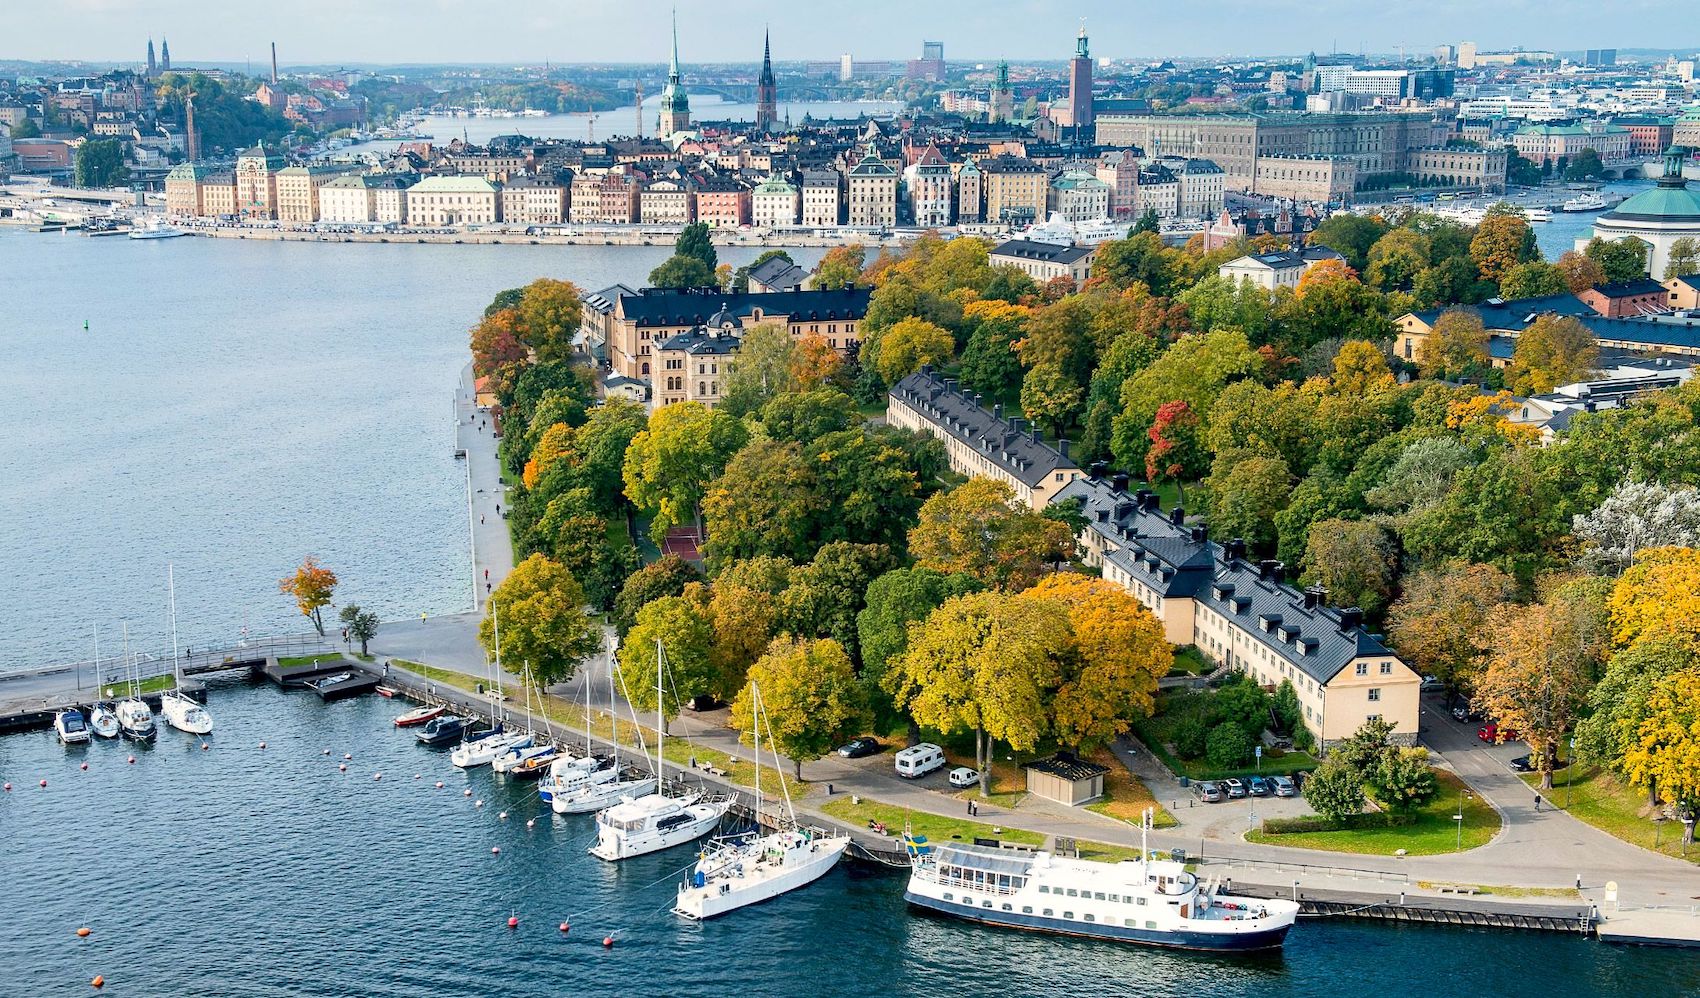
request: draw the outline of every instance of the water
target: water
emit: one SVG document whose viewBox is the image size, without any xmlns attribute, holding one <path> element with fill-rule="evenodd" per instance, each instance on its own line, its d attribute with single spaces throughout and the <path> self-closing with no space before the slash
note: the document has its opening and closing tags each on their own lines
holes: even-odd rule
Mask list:
<svg viewBox="0 0 1700 998">
<path fill-rule="evenodd" d="M 1537 245 L 1547 261 L 1555 261 L 1566 251 L 1574 249 L 1576 240 L 1590 237 L 1593 224 L 1602 212 L 1561 212 L 1554 209 L 1550 223 L 1534 223 Z M 1610 199 L 1614 196 L 1627 197 L 1654 186 L 1651 180 L 1638 179 L 1608 182 L 1602 185 L 1602 193 Z"/>
<path fill-rule="evenodd" d="M 1417 983 L 1428 998 L 1474 998 L 1486 994 L 1625 996 L 1700 994 L 1700 963 L 1683 951 L 1614 948 L 1570 937 L 1306 920 L 1291 933 L 1284 954 L 1249 958 L 1183 954 L 995 930 L 909 913 L 901 900 L 902 876 L 842 866 L 809 888 L 706 924 L 689 923 L 665 910 L 692 852 L 682 848 L 610 866 L 583 855 L 593 836 L 591 818 L 555 816 L 535 801 L 532 787 L 480 770 L 465 775 L 388 723 L 400 706 L 373 696 L 324 706 L 314 696 L 240 684 L 214 688 L 210 706 L 219 726 L 206 752 L 191 737 L 166 729 L 151 749 L 109 742 L 65 749 L 44 732 L 0 738 L 0 777 L 15 784 L 0 800 L 9 925 L 0 936 L 0 995 L 87 994 L 87 980 L 102 973 L 108 995 L 221 994 L 272 996 L 552 994 L 704 996 L 751 995 L 1145 995 L 1190 998 L 1405 994 Z M 345 775 L 335 767 L 345 751 L 355 756 Z"/>
<path fill-rule="evenodd" d="M 671 252 L 665 247 L 312 244 L 191 238 L 146 242 L 0 229 L 0 540 L 0 602 L 9 612 L 0 640 L 0 670 L 90 657 L 98 622 L 103 656 L 116 655 L 120 621 L 128 621 L 133 645 L 153 652 L 169 649 L 165 565 L 175 563 L 180 641 L 191 647 L 253 635 L 301 632 L 307 625 L 276 586 L 310 552 L 339 573 L 338 601 L 356 601 L 392 619 L 468 609 L 469 591 L 464 469 L 453 457 L 452 393 L 467 359 L 466 330 L 497 291 L 543 276 L 570 279 L 586 289 L 639 282 Z M 722 261 L 747 264 L 760 250 L 726 248 Z M 813 265 L 822 250 L 791 250 L 799 264 Z"/>
</svg>

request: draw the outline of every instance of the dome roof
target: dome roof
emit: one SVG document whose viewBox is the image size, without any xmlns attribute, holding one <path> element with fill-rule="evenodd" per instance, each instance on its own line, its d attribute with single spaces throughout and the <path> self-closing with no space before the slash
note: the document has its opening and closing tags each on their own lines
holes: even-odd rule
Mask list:
<svg viewBox="0 0 1700 998">
<path fill-rule="evenodd" d="M 706 325 L 711 328 L 742 328 L 742 320 L 728 310 L 727 306 L 723 301 L 719 311 L 709 318 Z"/>
<path fill-rule="evenodd" d="M 1661 186 L 1634 195 L 1600 217 L 1607 219 L 1630 221 L 1641 221 L 1682 222 L 1700 224 L 1700 197 L 1685 187 Z"/>
</svg>

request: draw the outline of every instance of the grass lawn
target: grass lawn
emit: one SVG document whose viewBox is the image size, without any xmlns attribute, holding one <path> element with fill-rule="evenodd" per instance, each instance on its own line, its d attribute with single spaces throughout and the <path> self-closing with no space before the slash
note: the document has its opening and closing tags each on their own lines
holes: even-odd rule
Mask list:
<svg viewBox="0 0 1700 998">
<path fill-rule="evenodd" d="M 147 695 L 175 688 L 177 684 L 173 675 L 165 674 L 141 679 L 137 685 L 137 694 L 142 695 Z M 120 695 L 127 695 L 130 688 L 126 683 L 113 683 L 108 685 Z"/>
<path fill-rule="evenodd" d="M 1170 675 L 1181 673 L 1193 675 L 1205 675 L 1212 671 L 1212 667 L 1195 646 L 1190 645 L 1176 650 L 1173 655 L 1173 664 L 1170 671 Z"/>
<path fill-rule="evenodd" d="M 1138 824 L 1145 808 L 1154 808 L 1154 827 L 1163 828 L 1175 826 L 1178 822 L 1155 798 L 1143 782 L 1133 774 L 1108 750 L 1101 750 L 1088 758 L 1092 761 L 1108 767 L 1110 771 L 1104 778 L 1105 799 L 1085 805 L 1086 809 L 1112 818 Z"/>
<path fill-rule="evenodd" d="M 849 795 L 840 795 L 820 808 L 823 812 L 854 827 L 866 828 L 870 822 L 883 822 L 891 835 L 900 837 L 907 821 L 910 830 L 935 842 L 961 841 L 970 842 L 976 837 L 997 839 L 1007 842 L 1037 847 L 1043 844 L 1044 838 L 1040 833 L 1010 828 L 994 831 L 995 826 L 962 818 L 944 817 L 886 804 L 863 797 L 857 802 Z"/>
<path fill-rule="evenodd" d="M 1434 800 L 1417 812 L 1415 824 L 1400 827 L 1310 832 L 1274 835 L 1255 829 L 1245 836 L 1248 842 L 1340 852 L 1390 856 L 1402 848 L 1410 855 L 1434 855 L 1459 852 L 1459 825 L 1453 818 L 1465 786 L 1456 776 L 1443 770 L 1434 770 L 1441 789 Z M 1479 797 L 1473 795 L 1463 803 L 1462 848 L 1467 850 L 1486 844 L 1499 830 L 1502 822 L 1498 812 Z"/>
<path fill-rule="evenodd" d="M 1461 885 L 1475 888 L 1478 894 L 1509 898 L 1554 898 L 1566 900 L 1581 900 L 1582 894 L 1574 888 L 1552 888 L 1520 887 L 1496 885 L 1466 885 Z M 1433 890 L 1445 886 L 1453 886 L 1454 882 L 1417 881 L 1418 888 Z"/>
<path fill-rule="evenodd" d="M 692 759 L 725 771 L 729 781 L 749 788 L 754 785 L 755 767 L 752 762 L 738 759 L 714 749 L 688 743 L 681 737 L 670 735 L 664 746 L 665 759 L 675 767 L 687 770 Z M 616 719 L 605 710 L 591 713 L 591 734 L 635 751 L 642 744 L 652 753 L 656 742 L 655 730 L 624 719 Z M 393 664 L 440 684 L 474 693 L 481 678 L 473 675 L 395 658 Z M 546 695 L 540 712 L 553 723 L 576 730 L 584 728 L 584 709 L 556 696 Z M 782 776 L 793 800 L 805 796 L 813 790 L 813 784 L 797 780 L 791 772 L 776 774 L 770 762 L 763 767 L 762 782 L 766 797 L 779 799 L 782 794 L 777 776 Z M 509 706 L 523 710 L 524 696 L 510 697 Z"/>
<path fill-rule="evenodd" d="M 278 663 L 281 670 L 286 671 L 295 669 L 312 668 L 322 665 L 330 665 L 345 658 L 341 653 L 333 652 L 322 652 L 314 655 L 309 655 L 280 658 Z"/>
<path fill-rule="evenodd" d="M 1681 841 L 1682 824 L 1675 821 L 1654 822 L 1645 792 L 1629 786 L 1603 768 L 1584 764 L 1565 768 L 1555 773 L 1555 787 L 1542 795 L 1553 805 L 1568 810 L 1572 816 L 1629 843 L 1695 863 L 1700 863 L 1700 845 L 1687 846 L 1685 857 Z M 1525 774 L 1522 778 L 1531 786 L 1538 786 L 1539 774 Z M 1573 786 L 1566 783 L 1574 772 L 1575 779 Z"/>
</svg>

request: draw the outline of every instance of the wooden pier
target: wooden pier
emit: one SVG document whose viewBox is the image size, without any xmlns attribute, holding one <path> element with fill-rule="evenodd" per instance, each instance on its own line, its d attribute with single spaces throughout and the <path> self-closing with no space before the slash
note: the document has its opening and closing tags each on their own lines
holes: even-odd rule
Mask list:
<svg viewBox="0 0 1700 998">
<path fill-rule="evenodd" d="M 1260 884 L 1232 878 L 1225 889 L 1239 895 L 1264 898 L 1285 898 L 1298 901 L 1301 918 L 1343 917 L 1424 924 L 1584 934 L 1592 934 L 1599 915 L 1586 901 L 1566 904 L 1540 904 L 1500 900 L 1486 896 L 1439 897 L 1401 893 L 1378 893 Z"/>
</svg>

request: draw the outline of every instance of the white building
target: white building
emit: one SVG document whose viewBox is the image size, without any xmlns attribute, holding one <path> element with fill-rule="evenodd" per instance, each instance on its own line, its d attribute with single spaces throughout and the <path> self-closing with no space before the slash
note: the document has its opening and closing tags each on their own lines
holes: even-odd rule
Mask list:
<svg viewBox="0 0 1700 998">
<path fill-rule="evenodd" d="M 1060 215 L 1072 224 L 1109 218 L 1111 187 L 1091 173 L 1080 171 L 1066 171 L 1051 181 L 1048 196 L 1047 210 L 1050 215 Z"/>
<path fill-rule="evenodd" d="M 1344 260 L 1340 253 L 1326 247 L 1317 246 L 1298 251 L 1285 251 L 1243 256 L 1219 266 L 1218 275 L 1222 278 L 1238 282 L 1249 282 L 1270 291 L 1283 287 L 1297 287 L 1304 273 L 1317 264 L 1327 259 Z"/>
<path fill-rule="evenodd" d="M 1682 237 L 1700 240 L 1700 199 L 1688 186 L 1681 173 L 1682 155 L 1674 149 L 1666 154 L 1664 172 L 1656 188 L 1640 192 L 1597 218 L 1591 236 L 1611 241 L 1632 237 L 1641 241 L 1648 247 L 1648 273 L 1655 278 L 1662 279 L 1671 254 L 1671 245 Z M 1586 248 L 1589 239 L 1579 239 L 1575 245 L 1579 251 Z"/>
<path fill-rule="evenodd" d="M 407 215 L 411 224 L 417 226 L 450 226 L 454 225 L 492 223 L 500 220 L 501 184 L 479 177 L 463 176 L 437 176 L 426 178 L 407 191 Z"/>
<path fill-rule="evenodd" d="M 779 175 L 773 175 L 756 187 L 751 194 L 751 221 L 756 228 L 791 228 L 798 223 L 800 207 L 799 190 Z"/>
</svg>

